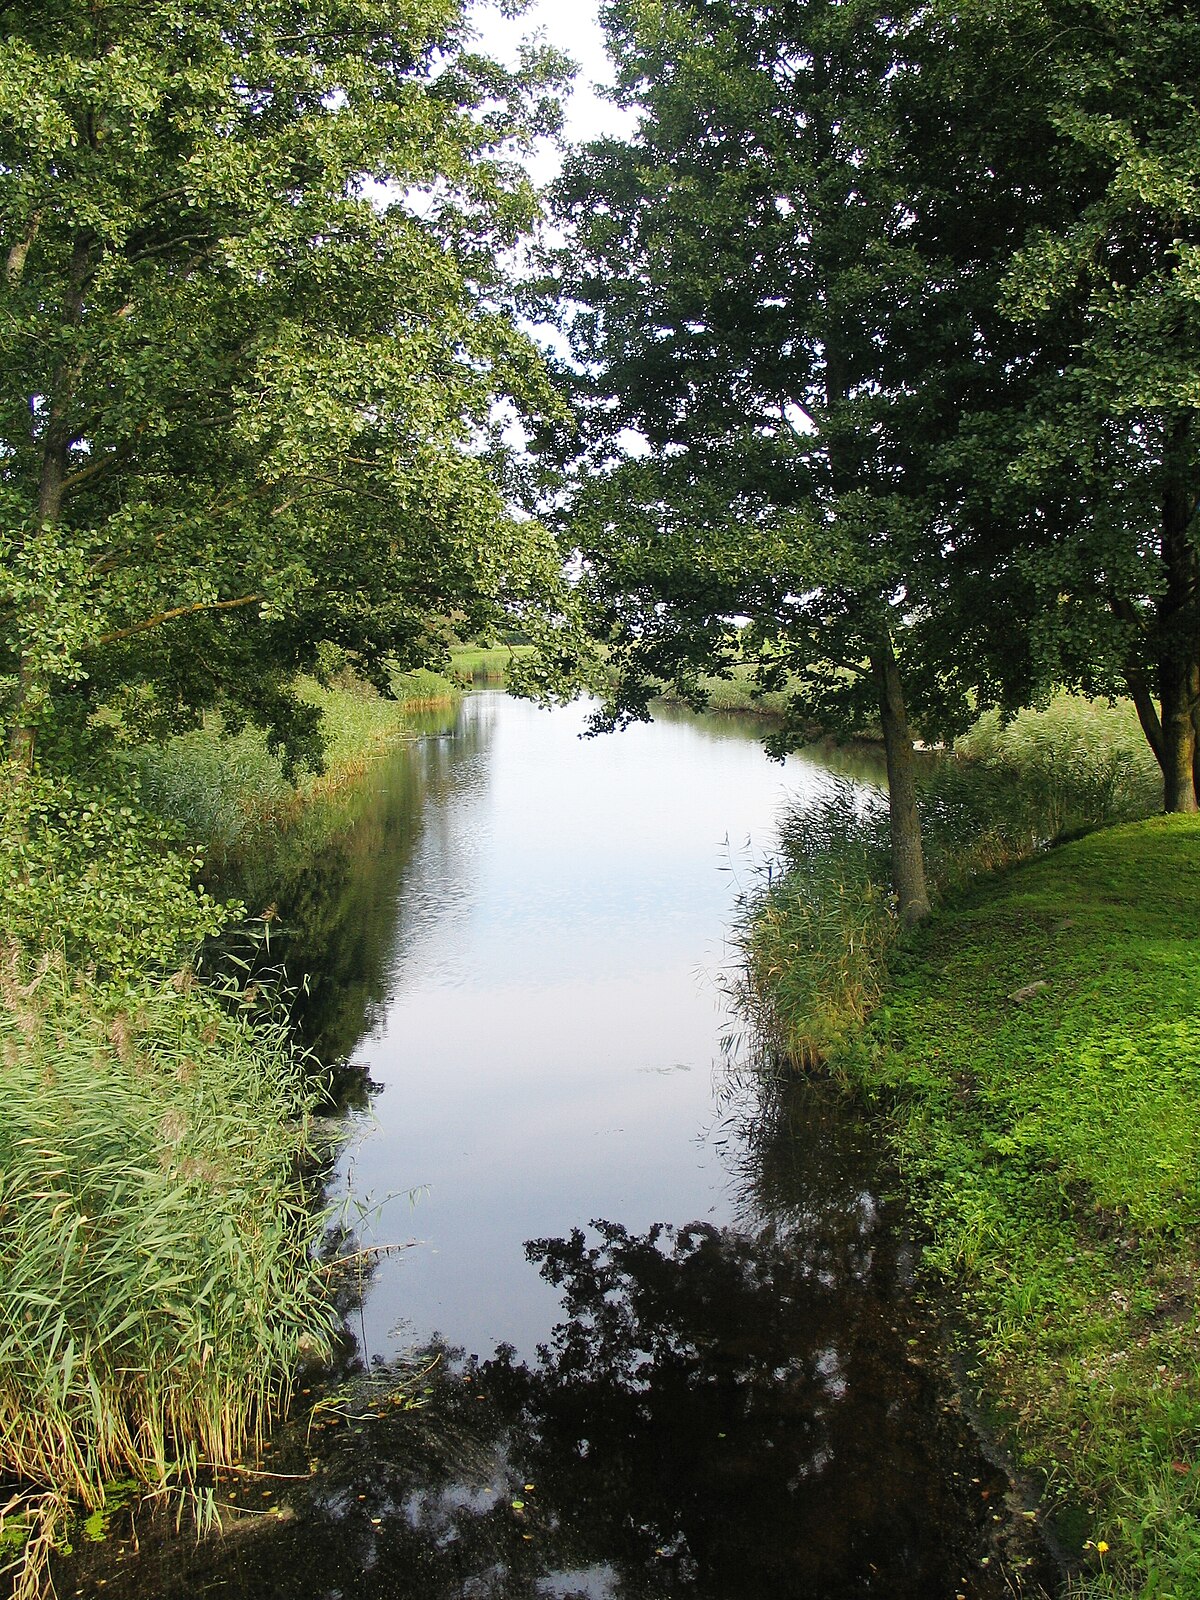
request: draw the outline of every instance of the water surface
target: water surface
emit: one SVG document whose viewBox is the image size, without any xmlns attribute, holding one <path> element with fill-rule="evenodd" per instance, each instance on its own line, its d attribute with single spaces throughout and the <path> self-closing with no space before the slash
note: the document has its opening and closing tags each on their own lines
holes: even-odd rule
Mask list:
<svg viewBox="0 0 1200 1600">
<path fill-rule="evenodd" d="M 315 863 L 277 863 L 271 880 L 293 973 L 310 975 L 305 1024 L 326 1051 L 345 1051 L 364 1094 L 330 1189 L 345 1200 L 360 1245 L 383 1248 L 357 1294 L 348 1282 L 347 1391 L 299 1419 L 255 1469 L 218 1486 L 233 1527 L 226 1540 L 186 1546 L 152 1528 L 102 1560 L 106 1595 L 531 1600 L 820 1600 L 981 1600 L 1042 1590 L 1003 1508 L 1008 1483 L 985 1462 L 928 1363 L 933 1332 L 913 1293 L 914 1249 L 871 1133 L 845 1105 L 803 1084 L 772 1083 L 729 1060 L 720 981 L 731 909 L 768 850 L 783 799 L 817 795 L 838 779 L 828 762 L 802 756 L 771 765 L 743 724 L 673 716 L 609 739 L 582 740 L 583 708 L 546 713 L 493 692 L 469 696 L 454 726 L 382 763 L 357 825 Z"/>
</svg>

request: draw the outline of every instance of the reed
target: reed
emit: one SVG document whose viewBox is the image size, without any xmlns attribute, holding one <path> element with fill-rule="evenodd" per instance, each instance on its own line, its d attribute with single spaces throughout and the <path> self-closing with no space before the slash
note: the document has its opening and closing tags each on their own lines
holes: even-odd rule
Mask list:
<svg viewBox="0 0 1200 1600">
<path fill-rule="evenodd" d="M 44 1542 L 45 1515 L 59 1515 L 65 1497 L 98 1508 L 111 1479 L 132 1477 L 156 1493 L 176 1487 L 200 1497 L 204 1470 L 233 1463 L 285 1409 L 298 1361 L 327 1354 L 336 1317 L 316 1253 L 325 1225 L 302 1174 L 318 1151 L 310 1116 L 319 1088 L 309 1063 L 253 993 L 198 982 L 190 970 L 165 980 L 141 976 L 102 988 L 51 954 L 36 962 L 11 947 L 0 951 L 0 1074 L 6 1107 L 0 1130 L 0 1474 L 26 1486 L 22 1501 L 6 1508 L 6 1522 L 26 1514 L 33 1536 L 13 1561 L 26 1567 Z"/>
<path fill-rule="evenodd" d="M 886 814 L 878 800 L 866 800 L 848 780 L 839 780 L 813 805 L 791 807 L 780 822 L 780 855 L 740 906 L 731 940 L 741 960 L 729 986 L 736 1006 L 763 1047 L 806 1069 L 817 1065 L 851 1025 L 862 1021 L 877 999 L 886 968 L 886 954 L 896 928 L 885 889 L 887 849 Z"/>
</svg>

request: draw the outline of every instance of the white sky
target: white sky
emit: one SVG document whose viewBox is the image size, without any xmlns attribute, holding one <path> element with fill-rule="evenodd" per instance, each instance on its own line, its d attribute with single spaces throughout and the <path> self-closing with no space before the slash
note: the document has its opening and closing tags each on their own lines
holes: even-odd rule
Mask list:
<svg viewBox="0 0 1200 1600">
<path fill-rule="evenodd" d="M 472 23 L 477 30 L 481 50 L 508 65 L 515 65 L 520 40 L 541 36 L 546 43 L 567 53 L 580 67 L 573 90 L 565 102 L 565 137 L 573 143 L 610 134 L 619 135 L 631 133 L 635 119 L 599 97 L 594 86 L 613 81 L 597 14 L 599 0 L 533 0 L 524 15 L 514 21 L 504 20 L 492 0 L 477 0 L 472 9 Z M 541 185 L 557 174 L 561 157 L 547 141 L 528 163 L 532 178 Z"/>
</svg>

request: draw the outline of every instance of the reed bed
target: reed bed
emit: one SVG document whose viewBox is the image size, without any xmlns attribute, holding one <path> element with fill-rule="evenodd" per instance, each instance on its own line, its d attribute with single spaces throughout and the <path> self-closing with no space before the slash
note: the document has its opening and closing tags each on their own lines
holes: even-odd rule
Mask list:
<svg viewBox="0 0 1200 1600">
<path fill-rule="evenodd" d="M 805 1069 L 818 1064 L 872 1010 L 886 981 L 889 952 L 899 931 L 888 890 L 888 834 L 885 802 L 841 781 L 809 807 L 793 807 L 781 818 L 778 856 L 741 905 L 731 939 L 740 962 L 729 984 L 735 1002 L 765 1051 Z M 1026 711 L 1006 724 L 994 713 L 982 719 L 951 755 L 931 758 L 921 774 L 919 801 L 930 885 L 935 896 L 959 887 L 976 875 L 1024 860 L 1065 837 L 1151 815 L 1160 806 L 1159 774 L 1130 706 L 1061 695 L 1042 711 Z"/>
<path fill-rule="evenodd" d="M 51 1523 L 68 1498 L 93 1509 L 103 1504 L 106 1482 L 131 1477 L 154 1492 L 177 1488 L 201 1497 L 204 1472 L 234 1462 L 285 1409 L 298 1361 L 327 1355 L 336 1318 L 316 1251 L 325 1228 L 302 1174 L 317 1152 L 310 1116 L 320 1085 L 279 1021 L 264 1013 L 254 994 L 200 983 L 189 970 L 165 980 L 144 976 L 104 988 L 51 955 L 37 962 L 11 948 L 0 951 L 0 1073 L 6 1112 L 0 1127 L 0 1477 L 20 1482 L 25 1492 L 4 1509 L 7 1524 L 24 1517 L 32 1536 L 10 1562 L 28 1591 Z"/>
</svg>

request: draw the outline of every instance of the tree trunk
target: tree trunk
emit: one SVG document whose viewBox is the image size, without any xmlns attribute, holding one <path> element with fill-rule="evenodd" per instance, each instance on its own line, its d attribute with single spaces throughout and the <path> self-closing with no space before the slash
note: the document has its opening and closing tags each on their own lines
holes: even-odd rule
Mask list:
<svg viewBox="0 0 1200 1600">
<path fill-rule="evenodd" d="M 872 652 L 871 663 L 877 686 L 888 773 L 892 879 L 901 923 L 911 927 L 928 916 L 931 908 L 927 888 L 920 823 L 916 800 L 914 752 L 907 717 L 898 664 L 890 638 Z"/>
<path fill-rule="evenodd" d="M 1197 660 L 1197 641 L 1200 634 L 1197 617 L 1197 554 L 1190 536 L 1191 508 L 1189 490 L 1191 430 L 1190 414 L 1183 414 L 1167 425 L 1164 453 L 1164 484 L 1162 518 L 1162 555 L 1167 583 L 1158 605 L 1159 686 L 1162 709 L 1162 757 L 1165 812 L 1196 812 L 1197 713 L 1200 708 L 1200 665 Z"/>
</svg>

